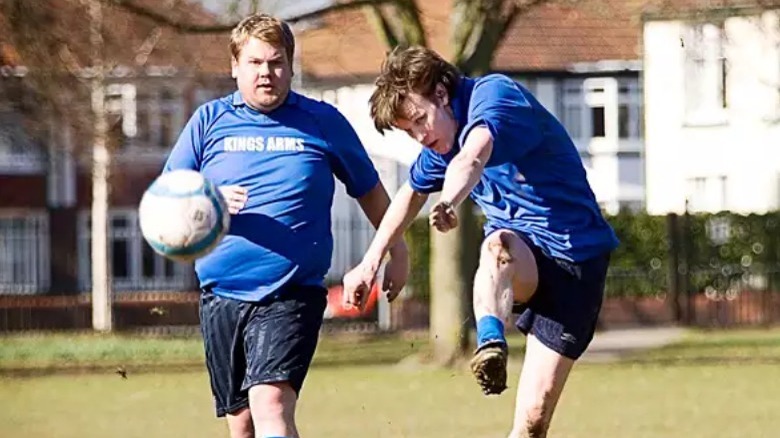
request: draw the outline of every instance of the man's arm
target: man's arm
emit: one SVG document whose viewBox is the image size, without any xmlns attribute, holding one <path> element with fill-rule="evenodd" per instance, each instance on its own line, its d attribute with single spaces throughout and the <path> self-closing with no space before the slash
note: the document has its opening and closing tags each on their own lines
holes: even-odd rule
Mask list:
<svg viewBox="0 0 780 438">
<path fill-rule="evenodd" d="M 390 204 L 390 200 L 385 188 L 380 180 L 378 181 L 375 186 L 362 196 L 356 199 L 360 206 L 366 216 L 374 227 L 375 229 L 378 228 L 385 213 Z"/>
<path fill-rule="evenodd" d="M 368 296 L 374 283 L 380 263 L 390 247 L 391 258 L 385 269 L 383 289 L 387 291 L 387 299 L 392 302 L 398 295 L 406 282 L 408 275 L 408 251 L 402 238 L 402 234 L 425 203 L 427 195 L 415 192 L 408 183 L 404 184 L 387 208 L 387 194 L 380 184 L 358 200 L 371 221 L 375 223 L 381 220 L 374 238 L 361 263 L 343 277 L 343 304 L 348 307 L 354 306 L 361 307 Z M 384 216 L 377 213 L 384 209 Z"/>
<path fill-rule="evenodd" d="M 472 129 L 468 134 L 463 147 L 450 163 L 446 172 L 439 203 L 444 203 L 456 207 L 466 199 L 473 188 L 479 181 L 485 166 L 492 152 L 493 146 L 492 137 L 487 127 L 479 126 Z"/>
<path fill-rule="evenodd" d="M 403 243 L 402 234 L 426 202 L 428 195 L 415 192 L 408 183 L 404 184 L 391 202 L 381 181 L 376 186 L 363 196 L 358 198 L 358 202 L 368 218 L 377 229 L 375 236 L 363 259 L 363 263 L 367 263 L 376 271 L 388 249 L 392 253 L 396 250 L 407 250 L 396 244 Z"/>
</svg>

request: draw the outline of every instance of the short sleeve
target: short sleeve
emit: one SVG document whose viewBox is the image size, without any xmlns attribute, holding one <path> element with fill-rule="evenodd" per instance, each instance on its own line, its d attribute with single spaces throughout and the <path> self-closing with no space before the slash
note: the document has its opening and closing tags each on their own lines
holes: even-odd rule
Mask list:
<svg viewBox="0 0 780 438">
<path fill-rule="evenodd" d="M 487 166 L 515 161 L 534 149 L 543 141 L 543 131 L 537 119 L 536 111 L 527 97 L 524 90 L 514 80 L 502 75 L 488 75 L 478 80 L 474 87 L 469 104 L 467 120 L 460 137 L 460 145 L 464 144 L 468 134 L 474 127 L 481 126 L 487 127 L 493 139 L 493 152 Z"/>
<path fill-rule="evenodd" d="M 206 106 L 200 106 L 191 117 L 182 131 L 177 141 L 168 157 L 163 170 L 165 172 L 177 169 L 189 169 L 199 171 L 201 166 L 204 138 L 207 125 L 208 111 Z"/>
<path fill-rule="evenodd" d="M 424 148 L 418 156 L 415 162 L 411 165 L 409 180 L 410 185 L 416 192 L 423 193 L 431 193 L 441 191 L 445 176 L 447 165 L 443 157 L 430 149 Z"/>
<path fill-rule="evenodd" d="M 379 177 L 375 168 L 357 134 L 343 115 L 336 108 L 330 107 L 326 114 L 325 120 L 320 121 L 326 136 L 326 140 L 330 147 L 330 160 L 334 175 L 344 184 L 348 195 L 354 198 L 359 198 L 367 193 L 376 186 L 379 181 Z"/>
</svg>

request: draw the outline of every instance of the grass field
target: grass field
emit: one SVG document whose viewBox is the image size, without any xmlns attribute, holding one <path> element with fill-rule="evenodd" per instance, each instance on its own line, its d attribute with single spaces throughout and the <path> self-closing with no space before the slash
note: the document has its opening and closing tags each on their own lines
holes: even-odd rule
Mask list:
<svg viewBox="0 0 780 438">
<path fill-rule="evenodd" d="M 72 336 L 29 336 L 0 338 L 0 399 L 0 436 L 49 437 L 205 437 L 226 436 L 224 424 L 213 417 L 207 377 L 200 366 L 202 353 L 198 339 L 140 339 L 136 337 Z M 575 368 L 551 430 L 550 437 L 776 437 L 780 426 L 780 330 L 725 332 L 693 332 L 678 344 L 632 356 L 625 361 L 605 364 L 582 363 Z M 377 339 L 323 342 L 300 402 L 299 425 L 305 437 L 503 437 L 509 428 L 514 392 L 491 398 L 483 397 L 465 369 L 435 370 L 409 361 L 397 362 L 410 353 L 424 354 L 428 345 L 415 337 L 385 337 Z M 510 389 L 516 382 L 521 357 L 512 357 Z M 122 379 L 112 371 L 118 364 L 128 368 L 128 379 Z M 21 370 L 31 370 L 34 376 L 20 377 Z M 53 366 L 69 372 L 51 374 Z"/>
</svg>

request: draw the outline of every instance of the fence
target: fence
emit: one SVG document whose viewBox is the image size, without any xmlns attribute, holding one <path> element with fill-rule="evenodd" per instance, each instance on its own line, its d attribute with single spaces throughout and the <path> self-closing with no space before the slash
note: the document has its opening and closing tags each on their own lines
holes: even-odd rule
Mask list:
<svg viewBox="0 0 780 438">
<path fill-rule="evenodd" d="M 48 217 L 44 214 L 22 217 L 0 218 L 0 332 L 21 330 L 86 329 L 91 328 L 90 263 L 90 244 L 89 215 L 83 212 L 78 215 L 75 257 L 78 272 L 75 290 L 56 292 L 50 291 L 50 233 Z M 197 324 L 199 295 L 191 265 L 172 262 L 154 253 L 144 241 L 139 228 L 136 210 L 112 210 L 109 215 L 109 255 L 112 274 L 114 324 L 116 328 L 175 326 Z M 331 269 L 325 281 L 331 288 L 327 318 L 335 323 L 347 319 L 352 325 L 377 327 L 388 312 L 374 294 L 370 305 L 362 312 L 346 312 L 339 308 L 339 282 L 348 269 L 356 265 L 373 237 L 374 229 L 362 213 L 353 210 L 358 206 L 339 210 L 332 220 L 334 247 Z"/>
<path fill-rule="evenodd" d="M 775 231 L 778 217 L 774 214 L 765 217 L 728 215 L 651 217 L 639 215 L 628 218 L 610 217 L 623 243 L 614 255 L 606 286 L 606 297 L 601 320 L 603 326 L 681 324 L 725 327 L 774 324 L 780 321 L 780 263 L 780 238 Z M 91 328 L 91 314 L 88 270 L 79 269 L 79 290 L 55 294 L 49 291 L 49 219 L 44 213 L 22 217 L 1 217 L 0 222 L 0 330 Z M 114 271 L 119 258 L 126 266 L 122 276 L 114 276 L 114 318 L 116 328 L 197 325 L 198 292 L 192 279 L 191 267 L 172 264 L 151 252 L 141 238 L 133 212 L 114 212 L 111 219 L 111 264 Z M 409 289 L 413 292 L 388 310 L 375 301 L 367 313 L 346 314 L 338 310 L 339 281 L 345 272 L 359 261 L 373 236 L 373 228 L 354 205 L 335 212 L 333 218 L 334 249 L 331 270 L 326 278 L 334 295 L 327 315 L 332 321 L 351 320 L 376 327 L 379 319 L 389 316 L 383 327 L 420 328 L 427 325 L 429 288 L 427 270 L 429 253 L 427 224 L 420 220 L 407 235 L 412 248 L 412 276 Z M 79 219 L 78 259 L 89 261 L 88 216 Z"/>
</svg>

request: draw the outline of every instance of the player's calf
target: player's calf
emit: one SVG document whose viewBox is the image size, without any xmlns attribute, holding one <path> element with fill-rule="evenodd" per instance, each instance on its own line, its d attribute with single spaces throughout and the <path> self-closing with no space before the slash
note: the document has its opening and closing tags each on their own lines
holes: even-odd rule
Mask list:
<svg viewBox="0 0 780 438">
<path fill-rule="evenodd" d="M 516 264 L 517 260 L 512 250 L 516 249 L 518 238 L 513 232 L 502 230 L 488 236 L 483 243 L 480 256 L 480 263 L 475 280 L 474 301 L 474 311 L 477 322 L 477 348 L 470 364 L 471 370 L 485 395 L 500 394 L 506 387 L 507 345 L 504 330 L 504 321 L 510 316 L 513 300 L 513 279 L 517 270 Z"/>
</svg>

